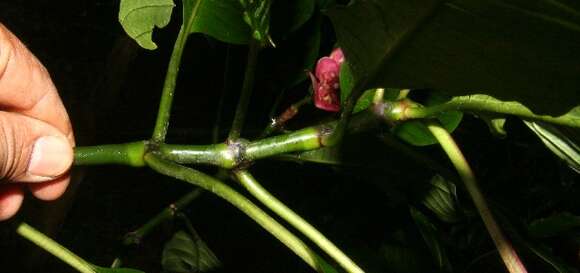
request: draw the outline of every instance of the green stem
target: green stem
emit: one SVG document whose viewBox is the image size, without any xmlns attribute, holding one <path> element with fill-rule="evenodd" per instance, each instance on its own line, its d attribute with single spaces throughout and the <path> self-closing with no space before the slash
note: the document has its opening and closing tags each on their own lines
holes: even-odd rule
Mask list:
<svg viewBox="0 0 580 273">
<path fill-rule="evenodd" d="M 135 167 L 141 167 L 145 165 L 143 157 L 147 143 L 146 141 L 136 141 L 138 142 L 133 142 L 121 144 L 115 144 L 92 146 L 76 147 L 74 155 L 74 165 L 93 165 L 114 164 L 127 165 Z"/>
<path fill-rule="evenodd" d="M 439 124 L 435 122 L 426 122 L 427 127 L 439 142 L 441 146 L 446 153 L 457 170 L 481 217 L 498 250 L 503 261 L 510 273 L 527 273 L 527 270 L 520 260 L 514 248 L 504 235 L 502 231 L 496 222 L 491 212 L 483 195 L 480 190 L 472 170 L 460 149 L 448 131 Z"/>
<path fill-rule="evenodd" d="M 241 93 L 236 110 L 231 129 L 227 139 L 231 140 L 235 140 L 240 137 L 240 134 L 244 124 L 246 114 L 249 104 L 251 95 L 253 90 L 256 68 L 258 59 L 258 55 L 260 48 L 259 42 L 252 39 L 250 43 L 249 48 L 244 79 L 241 91 Z"/>
<path fill-rule="evenodd" d="M 154 154 L 149 153 L 145 156 L 145 160 L 150 167 L 162 174 L 176 178 L 185 181 L 209 191 L 224 199 L 239 209 L 255 221 L 284 244 L 309 265 L 316 270 L 320 272 L 336 272 L 332 267 L 303 242 L 284 227 L 245 197 L 234 190 L 222 182 L 216 179 L 196 170 L 182 166 L 166 160 Z"/>
<path fill-rule="evenodd" d="M 152 141 L 156 143 L 163 143 L 167 133 L 173 98 L 178 74 L 184 48 L 199 7 L 202 1 L 197 1 L 191 13 L 186 22 L 183 22 L 178 35 L 171 55 L 163 88 L 159 108 L 154 130 L 152 136 Z"/>
<path fill-rule="evenodd" d="M 184 27 L 182 26 L 177 37 L 170 60 L 165 80 L 162 91 L 159 108 L 154 130 L 152 136 L 152 141 L 159 143 L 164 143 L 169 124 L 169 120 L 171 113 L 172 102 L 173 100 L 175 88 L 183 51 L 189 33 L 185 31 Z"/>
<path fill-rule="evenodd" d="M 29 240 L 41 248 L 50 253 L 61 260 L 77 270 L 78 271 L 84 273 L 94 273 L 96 272 L 91 264 L 86 261 L 53 240 L 32 227 L 25 223 L 20 223 L 16 230 L 18 234 L 25 238 Z"/>
<path fill-rule="evenodd" d="M 364 271 L 312 225 L 289 208 L 261 186 L 249 172 L 244 170 L 240 170 L 234 172 L 238 180 L 253 196 L 286 221 L 311 240 L 344 268 L 348 272 L 355 273 L 363 273 Z"/>
<path fill-rule="evenodd" d="M 216 144 L 219 140 L 220 132 L 220 125 L 222 121 L 222 114 L 225 102 L 226 95 L 230 89 L 231 83 L 230 79 L 231 69 L 231 58 L 232 60 L 231 51 L 231 46 L 227 44 L 226 48 L 226 52 L 224 68 L 223 81 L 224 84 L 222 90 L 218 103 L 216 114 L 215 121 L 212 132 L 212 142 Z"/>
<path fill-rule="evenodd" d="M 568 126 L 580 127 L 580 120 L 570 115 L 564 115 L 556 117 L 545 115 L 538 115 L 533 113 L 530 109 L 518 102 L 507 102 L 498 100 L 489 96 L 479 95 L 474 95 L 470 96 L 461 96 L 455 97 L 444 103 L 437 105 L 426 107 L 410 107 L 405 110 L 405 117 L 408 119 L 416 119 L 433 117 L 443 112 L 450 111 L 465 111 L 484 112 L 505 114 L 518 116 L 522 118 L 548 122 L 561 125 Z"/>
<path fill-rule="evenodd" d="M 221 143 L 220 144 L 206 145 L 188 145 L 166 144 L 159 145 L 159 150 L 163 156 L 165 158 L 181 164 L 205 164 L 219 166 L 225 168 L 233 168 L 236 164 L 234 156 L 230 151 L 228 145 Z"/>
<path fill-rule="evenodd" d="M 318 126 L 308 127 L 298 131 L 250 142 L 241 142 L 228 145 L 223 143 L 208 145 L 202 145 L 150 144 L 146 141 L 118 144 L 80 147 L 75 148 L 75 165 L 117 164 L 135 166 L 144 166 L 143 155 L 146 151 L 160 151 L 164 158 L 183 164 L 204 164 L 213 165 L 228 169 L 237 167 L 240 163 L 272 156 L 283 153 L 304 151 L 316 149 L 325 146 L 322 142 L 323 137 L 332 134 L 337 122 L 330 122 Z M 347 128 L 349 133 L 356 133 L 376 125 L 379 120 L 371 111 L 363 111 L 353 116 Z"/>
<path fill-rule="evenodd" d="M 160 224 L 170 219 L 173 219 L 177 212 L 181 210 L 190 203 L 194 200 L 202 193 L 201 189 L 197 188 L 188 193 L 175 202 L 171 204 L 147 222 L 142 226 L 136 230 L 125 235 L 123 241 L 124 245 L 139 244 L 145 236 L 146 236 Z"/>
</svg>

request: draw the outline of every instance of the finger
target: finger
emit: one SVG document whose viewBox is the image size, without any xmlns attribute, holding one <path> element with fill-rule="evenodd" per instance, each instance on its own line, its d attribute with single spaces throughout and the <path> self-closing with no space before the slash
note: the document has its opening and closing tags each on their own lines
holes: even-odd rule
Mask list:
<svg viewBox="0 0 580 273">
<path fill-rule="evenodd" d="M 20 207 L 24 198 L 24 194 L 19 185 L 11 184 L 0 185 L 0 221 L 6 220 L 14 216 Z"/>
<path fill-rule="evenodd" d="M 59 129 L 62 133 L 68 137 L 72 146 L 74 143 L 71 125 L 66 110 L 63 105 L 55 87 L 46 69 L 37 59 L 13 34 L 0 24 L 0 107 L 11 112 L 17 112 L 46 122 Z"/>
<path fill-rule="evenodd" d="M 43 182 L 52 180 L 62 175 L 70 168 L 73 158 L 73 151 L 66 136 L 61 133 L 58 129 L 44 122 L 19 114 L 0 111 L 0 177 L 11 181 L 34 182 Z"/>
<path fill-rule="evenodd" d="M 32 183 L 28 185 L 30 190 L 35 197 L 41 200 L 49 201 L 54 200 L 61 196 L 67 188 L 70 180 L 70 174 L 65 174 L 65 175 L 54 180 L 42 183 L 36 183 L 32 184 Z"/>
</svg>

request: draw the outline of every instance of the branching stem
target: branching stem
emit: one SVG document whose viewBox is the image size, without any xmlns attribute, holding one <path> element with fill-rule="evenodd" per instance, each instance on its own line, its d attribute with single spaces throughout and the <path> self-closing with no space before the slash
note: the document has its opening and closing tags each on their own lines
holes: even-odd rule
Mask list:
<svg viewBox="0 0 580 273">
<path fill-rule="evenodd" d="M 158 226 L 168 220 L 173 219 L 176 214 L 182 209 L 189 204 L 199 196 L 202 192 L 202 189 L 197 188 L 183 196 L 178 200 L 167 207 L 136 230 L 125 235 L 123 242 L 125 245 L 138 244 L 142 241 L 142 239 L 146 236 Z"/>
<path fill-rule="evenodd" d="M 166 160 L 154 154 L 149 153 L 145 156 L 145 160 L 150 167 L 162 174 L 176 178 L 185 181 L 209 191 L 217 195 L 230 203 L 239 209 L 255 221 L 279 240 L 314 269 L 319 272 L 337 272 L 331 266 L 302 241 L 245 197 L 234 190 L 222 182 L 216 179 L 196 170 L 182 166 Z"/>
</svg>

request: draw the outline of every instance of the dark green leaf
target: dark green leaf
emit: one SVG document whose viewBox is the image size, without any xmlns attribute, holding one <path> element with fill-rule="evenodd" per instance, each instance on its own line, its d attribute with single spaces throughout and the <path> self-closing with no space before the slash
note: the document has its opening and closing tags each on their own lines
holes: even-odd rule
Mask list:
<svg viewBox="0 0 580 273">
<path fill-rule="evenodd" d="M 392 244 L 382 246 L 381 251 L 385 260 L 385 265 L 388 269 L 387 273 L 388 272 L 407 273 L 428 272 L 429 271 L 424 271 L 429 267 L 425 266 L 430 263 L 427 259 L 425 264 L 424 261 L 424 254 L 419 252 L 411 247 L 404 246 Z"/>
<path fill-rule="evenodd" d="M 164 272 L 173 273 L 184 273 L 205 272 L 215 269 L 220 266 L 220 262 L 214 254 L 204 242 L 196 234 L 192 235 L 184 231 L 177 231 L 168 243 L 167 242 L 163 250 L 162 257 L 162 264 Z"/>
<path fill-rule="evenodd" d="M 431 88 L 445 91 L 449 95 L 455 96 L 476 93 L 481 90 L 501 100 L 518 101 L 528 106 L 537 113 L 562 114 L 578 104 L 580 100 L 580 31 L 580 6 L 577 1 L 565 0 L 558 1 L 548 0 L 520 1 L 496 0 L 359 0 L 346 7 L 336 7 L 328 11 L 338 37 L 338 41 L 351 65 L 355 78 L 364 89 L 376 87 L 411 88 Z"/>
<path fill-rule="evenodd" d="M 314 13 L 315 7 L 315 2 L 311 0 L 296 0 L 292 1 L 274 1 L 272 8 L 272 31 L 279 36 L 283 36 L 288 33 L 295 31 L 305 24 L 310 19 Z"/>
<path fill-rule="evenodd" d="M 540 219 L 534 221 L 529 225 L 528 230 L 531 235 L 535 237 L 543 238 L 556 236 L 573 229 L 580 229 L 580 216 L 575 215 L 568 212 L 564 212 L 546 218 Z"/>
<path fill-rule="evenodd" d="M 316 1 L 320 9 L 325 9 L 330 7 L 336 4 L 336 0 L 318 0 Z"/>
<path fill-rule="evenodd" d="M 578 270 L 573 268 L 569 265 L 562 261 L 561 257 L 556 256 L 552 253 L 550 249 L 544 246 L 536 246 L 529 243 L 525 243 L 526 247 L 542 260 L 548 264 L 555 270 L 559 273 L 578 273 Z"/>
<path fill-rule="evenodd" d="M 142 47 L 146 49 L 153 50 L 157 48 L 157 46 L 152 40 L 152 34 L 154 27 L 163 28 L 169 23 L 174 5 L 173 0 L 121 0 L 119 10 L 118 19 L 126 33 L 138 43 Z"/>
<path fill-rule="evenodd" d="M 98 273 L 145 273 L 145 272 L 140 270 L 128 268 L 109 268 L 96 266 L 92 265 L 93 269 Z"/>
<path fill-rule="evenodd" d="M 424 214 L 412 207 L 410 207 L 410 213 L 429 249 L 434 259 L 435 263 L 440 269 L 448 272 L 452 272 L 452 266 L 448 259 L 445 249 L 439 240 L 439 236 L 436 228 Z"/>
<path fill-rule="evenodd" d="M 257 68 L 261 71 L 260 75 L 268 75 L 275 84 L 277 89 L 287 89 L 307 79 L 307 74 L 305 70 L 313 68 L 319 55 L 321 34 L 320 29 L 322 16 L 316 16 L 313 20 L 309 21 L 305 27 L 287 36 L 285 40 L 277 41 L 277 48 L 267 48 L 261 51 L 259 60 L 260 64 Z"/>
<path fill-rule="evenodd" d="M 339 80 L 340 88 L 340 98 L 341 106 L 344 107 L 344 103 L 345 105 L 347 99 L 350 95 L 354 86 L 354 81 L 350 67 L 348 63 L 349 62 L 345 62 L 341 65 L 340 70 Z"/>
<path fill-rule="evenodd" d="M 190 33 L 202 33 L 224 42 L 235 44 L 247 44 L 251 37 L 251 31 L 249 26 L 244 22 L 243 15 L 243 9 L 238 0 L 201 0 L 202 1 L 196 14 L 191 28 Z M 195 2 L 200 0 L 188 0 L 188 6 L 193 7 Z"/>
<path fill-rule="evenodd" d="M 580 147 L 574 140 L 569 137 L 562 131 L 556 127 L 543 122 L 538 122 L 524 121 L 527 126 L 533 131 L 552 152 L 568 164 L 568 166 L 580 174 Z"/>
<path fill-rule="evenodd" d="M 410 120 L 394 127 L 393 131 L 398 137 L 411 144 L 417 146 L 423 146 L 435 144 L 437 141 L 421 120 Z M 446 128 L 450 133 L 454 131 L 462 120 L 463 114 L 457 111 L 447 111 L 439 114 L 437 118 L 444 128 Z M 446 101 L 445 97 L 432 92 L 423 104 L 427 106 L 440 104 Z"/>
<path fill-rule="evenodd" d="M 431 188 L 422 203 L 433 212 L 442 221 L 450 223 L 454 223 L 458 220 L 456 203 L 457 197 L 456 188 L 454 184 L 446 180 L 438 174 L 431 179 Z"/>
</svg>

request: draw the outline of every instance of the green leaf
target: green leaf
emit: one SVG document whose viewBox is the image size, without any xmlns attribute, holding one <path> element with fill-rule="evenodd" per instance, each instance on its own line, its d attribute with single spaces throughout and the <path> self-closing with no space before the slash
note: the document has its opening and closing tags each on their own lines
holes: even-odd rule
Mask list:
<svg viewBox="0 0 580 273">
<path fill-rule="evenodd" d="M 349 65 L 348 62 L 345 62 L 341 65 L 340 70 L 339 80 L 340 88 L 340 102 L 343 109 L 347 99 L 350 95 L 354 86 L 354 79 Z M 353 98 L 356 99 L 358 98 Z"/>
<path fill-rule="evenodd" d="M 549 124 L 542 122 L 536 122 L 524 121 L 525 124 L 540 138 L 547 148 L 564 161 L 574 170 L 580 174 L 580 147 L 561 130 Z"/>
<path fill-rule="evenodd" d="M 128 268 L 113 268 L 101 267 L 93 265 L 92 266 L 96 273 L 145 273 L 145 272 L 140 270 Z"/>
<path fill-rule="evenodd" d="M 528 230 L 531 236 L 539 238 L 544 238 L 556 236 L 561 235 L 566 232 L 571 230 L 580 228 L 580 216 L 575 215 L 568 212 L 564 212 L 545 218 L 539 219 L 534 221 L 528 226 Z"/>
<path fill-rule="evenodd" d="M 438 143 L 437 141 L 421 120 L 409 120 L 411 121 L 406 121 L 394 127 L 393 130 L 394 134 L 410 144 L 417 146 L 424 146 Z M 444 128 L 451 132 L 452 132 L 457 128 L 461 121 L 463 116 L 462 112 L 454 111 L 446 111 L 438 114 L 437 118 Z M 444 96 L 433 92 L 431 92 L 424 103 L 425 106 L 429 106 L 441 104 L 447 100 Z"/>
<path fill-rule="evenodd" d="M 432 187 L 423 201 L 423 204 L 432 211 L 442 221 L 449 223 L 454 223 L 458 221 L 457 210 L 456 203 L 457 205 L 457 197 L 456 186 L 439 175 L 435 175 L 431 180 L 430 183 Z"/>
<path fill-rule="evenodd" d="M 271 38 L 269 34 L 270 24 L 270 9 L 272 4 L 272 0 L 237 0 L 241 3 L 244 10 L 243 15 L 244 22 L 248 24 L 252 30 L 252 35 L 254 39 L 258 41 L 263 45 L 270 43 L 273 47 L 274 45 Z"/>
<path fill-rule="evenodd" d="M 205 272 L 215 269 L 220 266 L 220 262 L 215 255 L 196 233 L 192 235 L 184 231 L 180 230 L 173 235 L 169 242 L 167 242 L 163 250 L 161 263 L 165 273 L 182 273 Z"/>
<path fill-rule="evenodd" d="M 121 0 L 119 10 L 118 19 L 126 33 L 138 43 L 142 47 L 146 49 L 153 50 L 157 48 L 157 46 L 152 40 L 152 34 L 154 27 L 163 28 L 169 23 L 174 5 L 173 0 Z"/>
<path fill-rule="evenodd" d="M 432 255 L 436 265 L 442 270 L 449 272 L 453 270 L 450 262 L 447 256 L 445 249 L 439 240 L 439 236 L 436 228 L 424 214 L 414 208 L 415 207 L 410 206 L 410 214 L 417 226 Z"/>
<path fill-rule="evenodd" d="M 340 97 L 341 103 L 343 107 L 354 86 L 354 79 L 348 62 L 344 62 L 341 66 L 339 78 L 340 90 Z M 368 108 L 372 103 L 373 99 L 376 89 L 370 89 L 365 91 L 357 101 L 353 110 L 353 113 L 356 113 Z M 386 100 L 396 100 L 399 94 L 400 90 L 388 88 L 384 90 L 384 94 L 383 98 Z"/>
<path fill-rule="evenodd" d="M 235 44 L 247 44 L 251 37 L 251 31 L 248 25 L 244 22 L 243 15 L 243 8 L 238 0 L 187 0 L 183 3 L 192 8 L 197 1 L 202 1 L 200 5 L 193 21 L 193 25 L 191 26 L 190 33 L 202 33 L 212 37 L 223 42 Z"/>
<path fill-rule="evenodd" d="M 537 113 L 562 114 L 578 104 L 580 100 L 580 49 L 580 5 L 570 0 L 535 0 L 531 1 L 485 0 L 358 0 L 347 6 L 337 6 L 327 12 L 334 26 L 339 43 L 351 65 L 354 77 L 363 90 L 378 87 L 405 88 L 429 88 L 441 90 L 452 96 L 471 94 L 481 90 L 501 100 L 518 101 L 528 106 Z"/>
<path fill-rule="evenodd" d="M 353 113 L 357 113 L 366 109 L 372 104 L 377 89 L 369 89 L 371 90 L 366 90 L 359 98 L 353 110 Z M 396 100 L 401 90 L 388 88 L 384 90 L 384 92 L 383 99 L 392 101 Z"/>
</svg>

